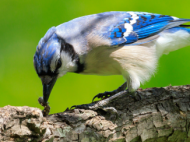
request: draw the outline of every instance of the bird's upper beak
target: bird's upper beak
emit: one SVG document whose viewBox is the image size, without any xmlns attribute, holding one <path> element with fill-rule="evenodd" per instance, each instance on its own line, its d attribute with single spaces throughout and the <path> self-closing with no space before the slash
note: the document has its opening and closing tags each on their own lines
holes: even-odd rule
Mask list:
<svg viewBox="0 0 190 142">
<path fill-rule="evenodd" d="M 48 100 L 52 89 L 57 79 L 57 76 L 52 77 L 46 76 L 42 78 L 41 78 L 43 86 L 43 99 L 44 103 L 47 103 Z"/>
</svg>

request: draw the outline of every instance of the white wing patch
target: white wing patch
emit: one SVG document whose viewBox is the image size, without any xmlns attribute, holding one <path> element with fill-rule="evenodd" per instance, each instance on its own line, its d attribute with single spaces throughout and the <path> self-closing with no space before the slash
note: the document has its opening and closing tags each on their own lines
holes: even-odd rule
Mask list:
<svg viewBox="0 0 190 142">
<path fill-rule="evenodd" d="M 139 20 L 139 16 L 136 16 L 138 15 L 133 12 L 129 12 L 129 13 L 132 17 L 131 16 L 132 20 L 130 20 L 130 23 L 131 25 L 136 23 L 137 21 L 138 18 Z"/>
<path fill-rule="evenodd" d="M 124 34 L 124 37 L 130 36 L 129 35 L 133 30 L 133 26 L 131 26 L 137 22 L 137 19 L 139 19 L 139 16 L 133 12 L 129 12 L 130 16 L 131 14 L 131 19 L 133 20 L 129 20 L 129 18 L 126 18 L 123 20 L 127 20 L 128 19 L 129 21 L 129 23 L 125 23 L 124 26 L 126 30 L 126 32 L 124 32 L 123 36 Z M 127 40 L 126 41 L 128 40 L 125 38 L 123 38 Z"/>
<path fill-rule="evenodd" d="M 126 32 L 124 32 L 124 37 L 130 36 L 129 35 L 133 30 L 133 26 L 131 24 L 127 23 L 125 23 L 124 26 L 126 30 Z M 128 40 L 125 38 L 124 38 L 124 39 Z"/>
</svg>

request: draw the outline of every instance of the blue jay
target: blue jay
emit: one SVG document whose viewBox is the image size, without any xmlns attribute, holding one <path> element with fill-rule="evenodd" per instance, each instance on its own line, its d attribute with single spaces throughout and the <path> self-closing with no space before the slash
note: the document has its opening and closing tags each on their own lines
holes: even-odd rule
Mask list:
<svg viewBox="0 0 190 142">
<path fill-rule="evenodd" d="M 112 92 L 107 92 L 96 95 L 94 98 L 102 98 L 114 95 L 128 88 L 128 92 L 133 92 L 139 88 L 141 83 L 148 81 L 155 71 L 159 57 L 163 54 L 167 54 L 171 51 L 190 45 L 190 29 L 185 28 L 189 26 L 183 24 L 190 21 L 190 19 L 181 19 L 176 17 L 164 15 L 141 12 L 104 12 L 106 13 L 95 14 L 77 18 L 70 21 L 49 29 L 43 38 L 39 41 L 34 58 L 34 67 L 43 84 L 43 99 L 46 104 L 52 89 L 57 79 L 68 72 L 72 72 L 89 75 L 91 74 L 100 75 L 121 75 L 127 80 L 124 84 L 116 90 Z"/>
</svg>

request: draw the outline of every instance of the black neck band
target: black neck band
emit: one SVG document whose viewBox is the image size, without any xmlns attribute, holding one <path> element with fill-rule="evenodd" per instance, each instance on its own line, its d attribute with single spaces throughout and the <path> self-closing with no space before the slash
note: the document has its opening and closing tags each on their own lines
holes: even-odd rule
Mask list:
<svg viewBox="0 0 190 142">
<path fill-rule="evenodd" d="M 77 71 L 76 69 L 75 73 L 79 73 L 83 72 L 85 67 L 84 63 L 80 63 L 80 60 L 78 56 L 78 59 L 76 63 L 77 65 Z"/>
<path fill-rule="evenodd" d="M 71 57 L 73 62 L 74 61 L 75 61 L 77 65 L 77 71 L 76 69 L 75 73 L 80 73 L 84 71 L 84 64 L 80 62 L 80 60 L 79 56 L 75 51 L 72 45 L 68 43 L 66 43 L 63 39 L 59 39 L 61 40 L 61 50 L 64 50 L 62 51 L 67 52 Z"/>
</svg>

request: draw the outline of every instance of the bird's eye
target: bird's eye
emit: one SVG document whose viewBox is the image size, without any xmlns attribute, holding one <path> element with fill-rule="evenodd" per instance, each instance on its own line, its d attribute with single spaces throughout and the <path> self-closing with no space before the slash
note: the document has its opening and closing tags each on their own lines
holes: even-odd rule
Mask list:
<svg viewBox="0 0 190 142">
<path fill-rule="evenodd" d="M 61 59 L 59 59 L 57 63 L 57 68 L 60 68 L 62 64 Z"/>
</svg>

